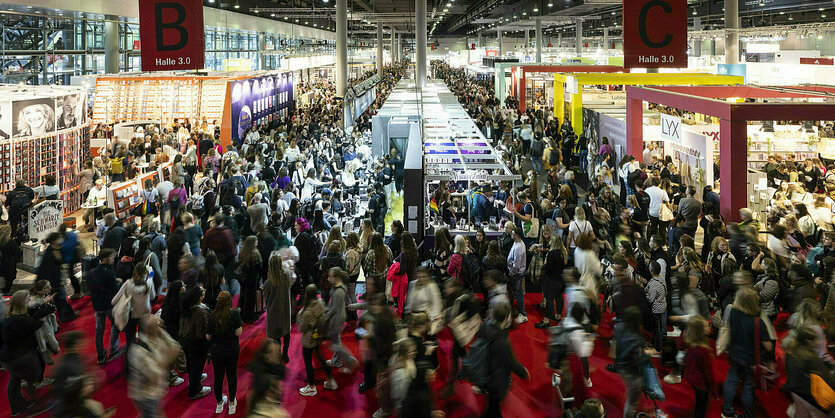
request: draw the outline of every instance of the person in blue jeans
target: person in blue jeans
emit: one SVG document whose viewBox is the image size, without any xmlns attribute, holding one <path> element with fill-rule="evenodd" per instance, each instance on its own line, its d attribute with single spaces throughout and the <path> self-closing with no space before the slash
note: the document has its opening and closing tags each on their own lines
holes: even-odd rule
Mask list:
<svg viewBox="0 0 835 418">
<path fill-rule="evenodd" d="M 90 271 L 86 277 L 96 320 L 96 327 L 95 340 L 98 365 L 125 352 L 119 349 L 119 331 L 113 320 L 111 300 L 119 291 L 120 285 L 116 278 L 113 265 L 117 252 L 111 248 L 103 248 L 99 254 L 100 264 Z M 104 349 L 103 338 L 107 319 L 111 325 L 109 353 Z"/>
<path fill-rule="evenodd" d="M 727 348 L 729 368 L 723 390 L 723 401 L 722 418 L 730 418 L 736 414 L 733 406 L 739 383 L 742 382 L 742 388 L 741 399 L 743 407 L 743 417 L 748 418 L 753 417 L 754 395 L 754 383 L 753 368 L 755 361 L 755 350 L 758 344 L 760 353 L 773 350 L 773 343 L 770 339 L 765 323 L 760 319 L 760 310 L 758 293 L 752 288 L 742 288 L 737 291 L 734 302 L 729 309 L 727 324 L 730 330 L 730 341 Z"/>
<path fill-rule="evenodd" d="M 580 137 L 577 143 L 577 148 L 578 164 L 580 173 L 588 173 L 588 139 L 584 136 L 580 136 Z"/>
<path fill-rule="evenodd" d="M 520 228 L 513 228 L 512 233 L 513 243 L 507 259 L 507 265 L 509 273 L 512 292 L 514 299 L 516 300 L 518 312 L 515 322 L 519 324 L 527 322 L 527 318 L 524 303 L 524 292 L 522 287 L 527 264 L 526 249 L 525 243 L 522 240 Z"/>
</svg>

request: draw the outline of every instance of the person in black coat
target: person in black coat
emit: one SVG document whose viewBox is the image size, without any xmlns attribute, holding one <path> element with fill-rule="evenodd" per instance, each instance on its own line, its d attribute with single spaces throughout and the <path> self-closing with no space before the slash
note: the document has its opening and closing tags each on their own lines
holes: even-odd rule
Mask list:
<svg viewBox="0 0 835 418">
<path fill-rule="evenodd" d="M 535 324 L 536 328 L 543 329 L 548 327 L 551 321 L 559 322 L 559 317 L 563 309 L 563 293 L 565 288 L 565 284 L 562 279 L 562 273 L 568 261 L 568 255 L 560 237 L 554 233 L 551 240 L 550 249 L 546 256 L 545 263 L 543 267 L 542 286 L 543 296 L 545 300 L 546 312 L 542 322 Z"/>
<path fill-rule="evenodd" d="M 299 259 L 295 266 L 298 279 L 295 286 L 300 289 L 309 284 L 313 283 L 312 279 L 315 269 L 315 265 L 318 260 L 319 251 L 316 250 L 316 243 L 310 233 L 310 226 L 306 219 L 302 218 L 297 218 L 294 225 L 297 234 L 294 240 L 293 244 L 297 249 L 299 253 Z"/>
<path fill-rule="evenodd" d="M 87 280 L 93 308 L 96 320 L 96 329 L 95 340 L 97 355 L 97 362 L 102 365 L 109 356 L 103 345 L 103 338 L 105 327 L 105 320 L 109 320 L 111 325 L 110 344 L 110 359 L 120 354 L 119 347 L 119 331 L 114 322 L 111 301 L 120 289 L 121 283 L 117 280 L 113 265 L 116 255 L 114 250 L 105 247 L 99 254 L 100 264 L 88 273 Z"/>
<path fill-rule="evenodd" d="M 104 222 L 108 229 L 103 238 L 101 248 L 110 248 L 119 251 L 122 243 L 127 236 L 126 231 L 121 221 L 117 219 L 114 213 L 110 213 L 104 216 Z"/>
<path fill-rule="evenodd" d="M 8 225 L 2 225 L 0 228 L 0 276 L 4 278 L 4 283 L 2 291 L 3 294 L 9 294 L 17 275 L 17 263 L 22 257 L 22 251 L 17 241 L 11 239 L 11 227 Z"/>
<path fill-rule="evenodd" d="M 60 322 L 68 322 L 78 318 L 78 313 L 73 311 L 72 306 L 68 303 L 64 277 L 62 274 L 62 267 L 63 259 L 61 251 L 63 243 L 63 240 L 58 232 L 51 232 L 45 239 L 47 246 L 38 268 L 36 280 L 47 280 L 50 284 L 53 290 L 54 294 L 53 302 L 57 309 L 57 315 Z"/>
<path fill-rule="evenodd" d="M 516 359 L 508 339 L 508 329 L 511 323 L 510 313 L 511 308 L 509 303 L 502 301 L 495 305 L 492 319 L 483 323 L 479 331 L 478 338 L 483 338 L 489 341 L 489 362 L 487 382 L 485 388 L 488 394 L 487 406 L 481 417 L 501 417 L 501 403 L 507 394 L 512 373 L 524 379 L 529 379 L 528 370 Z"/>
<path fill-rule="evenodd" d="M 404 230 L 403 223 L 399 220 L 393 220 L 391 225 L 392 229 L 392 235 L 388 237 L 385 241 L 385 245 L 388 246 L 392 254 L 401 254 L 401 237 Z"/>
</svg>

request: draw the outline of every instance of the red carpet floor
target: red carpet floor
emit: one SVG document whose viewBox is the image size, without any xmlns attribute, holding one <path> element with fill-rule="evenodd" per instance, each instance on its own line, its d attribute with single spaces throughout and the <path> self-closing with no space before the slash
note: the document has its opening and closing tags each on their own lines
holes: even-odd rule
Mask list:
<svg viewBox="0 0 835 418">
<path fill-rule="evenodd" d="M 513 348 L 517 357 L 532 375 L 528 382 L 514 376 L 511 390 L 503 405 L 504 417 L 557 417 L 560 412 L 555 392 L 551 386 L 552 372 L 546 367 L 547 343 L 547 331 L 533 328 L 543 315 L 533 306 L 542 299 L 539 294 L 527 295 L 529 322 L 509 332 Z M 361 369 L 349 375 L 337 373 L 336 377 L 340 390 L 333 392 L 322 389 L 325 374 L 314 360 L 319 394 L 312 398 L 299 396 L 298 388 L 304 386 L 305 375 L 298 332 L 294 325 L 290 354 L 291 359 L 284 385 L 284 399 L 286 407 L 293 417 L 369 417 L 378 406 L 373 390 L 360 395 L 356 389 L 363 377 Z M 116 406 L 118 418 L 137 417 L 135 407 L 126 396 L 126 380 L 120 374 L 124 366 L 121 359 L 101 367 L 95 364 L 94 330 L 95 323 L 89 298 L 72 302 L 81 312 L 82 318 L 63 326 L 59 335 L 70 330 L 82 330 L 89 336 L 85 350 L 88 370 L 99 376 L 100 386 L 94 397 L 107 407 Z M 593 356 L 590 360 L 591 376 L 594 385 L 590 390 L 590 396 L 601 399 L 610 417 L 622 416 L 625 388 L 618 375 L 606 371 L 605 366 L 611 362 L 608 356 L 608 339 L 611 335 L 611 328 L 605 323 L 600 329 Z M 195 402 L 187 398 L 187 385 L 182 385 L 171 389 L 162 404 L 168 417 L 214 417 L 215 400 L 213 394 Z M 242 348 L 238 382 L 239 416 L 245 416 L 246 394 L 251 384 L 251 377 L 245 366 L 264 337 L 264 318 L 246 327 L 240 339 Z M 449 417 L 476 417 L 482 412 L 484 397 L 473 393 L 468 383 L 460 381 L 455 383 L 455 393 L 450 399 L 436 403 Z M 688 417 L 692 415 L 693 393 L 687 384 L 663 385 L 668 400 L 658 405 L 671 417 Z M 783 417 L 789 402 L 778 388 L 767 393 L 757 392 L 757 409 L 754 414 L 759 417 Z M 434 386 L 439 389 L 448 376 L 448 357 L 451 350 L 451 336 L 448 330 L 439 335 L 441 366 Z M 10 415 L 6 398 L 7 373 L 0 372 L 0 418 Z M 361 350 L 353 336 L 353 327 L 345 329 L 343 341 L 356 357 L 361 358 Z M 713 363 L 714 372 L 721 384 L 727 371 L 727 361 L 721 358 Z M 709 417 L 720 416 L 721 399 L 712 400 Z M 639 408 L 648 412 L 652 411 L 652 403 L 644 398 Z M 208 364 L 205 371 L 210 377 L 204 384 L 211 386 L 213 372 Z M 778 362 L 782 364 L 782 351 L 778 349 Z M 663 368 L 658 370 L 662 376 L 667 372 Z M 51 370 L 48 366 L 46 374 L 50 376 Z M 104 341 L 108 341 L 109 328 Z"/>
</svg>

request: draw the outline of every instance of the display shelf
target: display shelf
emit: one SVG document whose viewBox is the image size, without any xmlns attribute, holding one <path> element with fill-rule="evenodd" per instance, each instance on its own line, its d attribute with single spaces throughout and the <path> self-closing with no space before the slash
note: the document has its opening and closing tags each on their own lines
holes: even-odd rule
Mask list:
<svg viewBox="0 0 835 418">
<path fill-rule="evenodd" d="M 108 207 L 113 208 L 116 217 L 126 223 L 134 218 L 130 211 L 141 203 L 141 199 L 139 193 L 139 188 L 135 179 L 123 182 L 111 184 L 107 193 L 107 203 Z"/>
</svg>

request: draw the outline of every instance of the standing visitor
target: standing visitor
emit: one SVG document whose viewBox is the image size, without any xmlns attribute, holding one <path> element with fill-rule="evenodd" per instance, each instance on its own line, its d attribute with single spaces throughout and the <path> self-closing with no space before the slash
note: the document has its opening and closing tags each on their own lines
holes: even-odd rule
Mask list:
<svg viewBox="0 0 835 418">
<path fill-rule="evenodd" d="M 303 396 L 315 396 L 317 392 L 314 379 L 314 370 L 312 360 L 314 353 L 324 369 L 328 379 L 323 386 L 328 390 L 337 390 L 337 385 L 331 373 L 330 360 L 325 362 L 320 351 L 320 346 L 325 333 L 326 317 L 325 308 L 318 296 L 318 289 L 315 285 L 311 284 L 304 288 L 304 298 L 302 310 L 298 314 L 298 320 L 299 330 L 302 334 L 302 351 L 306 374 L 307 385 L 299 389 L 299 393 Z"/>
<path fill-rule="evenodd" d="M 239 310 L 232 310 L 232 297 L 229 292 L 223 291 L 218 296 L 215 307 L 206 330 L 206 337 L 209 342 L 214 375 L 214 390 L 217 404 L 215 414 L 221 414 L 228 399 L 229 403 L 228 410 L 229 415 L 235 414 L 237 405 L 236 393 L 237 387 L 237 365 L 240 352 L 239 338 L 242 333 L 243 324 Z M 224 376 L 226 378 L 229 396 L 222 394 Z"/>
<path fill-rule="evenodd" d="M 125 352 L 119 349 L 119 330 L 116 326 L 112 314 L 112 306 L 111 301 L 120 290 L 120 286 L 113 269 L 113 264 L 117 253 L 111 249 L 102 249 L 99 254 L 100 264 L 90 271 L 86 279 L 96 320 L 95 333 L 95 341 L 98 364 L 102 364 L 106 361 L 114 359 Z M 105 328 L 105 320 L 109 320 L 111 325 L 109 345 L 110 350 L 109 354 L 104 348 L 103 339 Z"/>
<path fill-rule="evenodd" d="M 255 235 L 250 235 L 244 240 L 244 244 L 238 257 L 238 264 L 235 273 L 241 285 L 241 293 L 239 301 L 239 305 L 242 320 L 247 323 L 252 323 L 260 316 L 260 312 L 256 312 L 256 300 L 261 281 L 260 273 L 261 265 L 261 256 L 257 248 L 258 239 Z"/>
<path fill-rule="evenodd" d="M 331 343 L 332 359 L 327 362 L 330 367 L 341 368 L 345 362 L 345 367 L 344 371 L 349 371 L 355 369 L 359 362 L 341 342 L 341 333 L 346 321 L 346 306 L 347 292 L 344 285 L 347 275 L 341 268 L 335 267 L 329 270 L 328 275 L 328 279 L 332 287 L 325 317 L 325 320 L 328 325 L 327 336 Z"/>
<path fill-rule="evenodd" d="M 493 308 L 493 318 L 485 322 L 479 330 L 478 337 L 489 341 L 489 351 L 488 380 L 485 387 L 487 394 L 487 405 L 481 417 L 501 417 L 501 403 L 507 394 L 511 379 L 511 373 L 515 374 L 523 379 L 530 379 L 529 371 L 519 363 L 514 354 L 507 336 L 507 330 L 511 324 L 511 308 L 509 304 L 504 302 L 500 302 Z"/>
<path fill-rule="evenodd" d="M 263 292 L 264 301 L 266 308 L 266 337 L 278 341 L 282 341 L 283 345 L 281 358 L 285 364 L 289 363 L 288 350 L 289 352 L 291 321 L 293 308 L 290 291 L 291 285 L 291 279 L 284 267 L 281 255 L 275 253 L 270 256 L 267 279 L 264 285 Z"/>
<path fill-rule="evenodd" d="M 513 244 L 507 259 L 507 266 L 509 273 L 509 280 L 514 298 L 516 302 L 518 313 L 515 319 L 516 324 L 521 324 L 527 322 L 525 307 L 523 284 L 527 261 L 525 244 L 522 240 L 520 228 L 514 228 L 512 234 L 513 240 Z"/>
<path fill-rule="evenodd" d="M 202 386 L 201 382 L 207 378 L 203 371 L 207 358 L 209 346 L 206 336 L 206 331 L 209 319 L 209 314 L 202 302 L 206 292 L 199 286 L 194 286 L 185 292 L 182 304 L 183 310 L 180 328 L 180 335 L 182 347 L 186 357 L 188 375 L 188 395 L 190 399 L 195 400 L 207 396 L 211 391 L 210 387 Z"/>
</svg>

